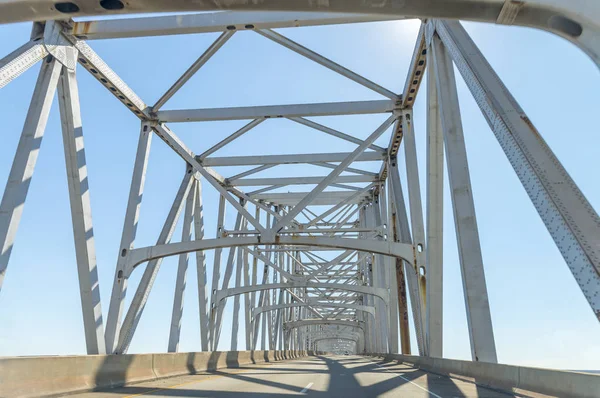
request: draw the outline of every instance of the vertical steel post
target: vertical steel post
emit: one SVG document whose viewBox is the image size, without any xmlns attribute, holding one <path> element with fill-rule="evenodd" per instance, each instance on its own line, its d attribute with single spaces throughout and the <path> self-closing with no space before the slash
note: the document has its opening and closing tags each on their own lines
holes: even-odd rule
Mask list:
<svg viewBox="0 0 600 398">
<path fill-rule="evenodd" d="M 138 223 L 139 213 L 143 194 L 146 172 L 150 151 L 152 134 L 152 130 L 147 123 L 142 122 L 130 188 L 123 229 L 113 285 L 105 335 L 105 343 L 107 353 L 111 354 L 115 352 L 121 327 L 121 322 L 127 288 L 127 283 L 129 276 L 126 268 L 126 258 L 129 251 L 133 249 Z"/>
<path fill-rule="evenodd" d="M 213 351 L 216 351 L 220 338 L 222 323 L 223 312 L 226 304 L 226 298 L 219 303 L 217 303 L 217 308 L 216 321 L 214 325 L 215 330 L 214 333 L 215 338 L 213 340 Z M 230 280 L 234 270 L 234 261 L 236 252 L 236 248 L 232 247 L 229 249 L 228 258 L 221 288 L 221 290 L 227 289 L 229 286 Z M 242 213 L 238 212 L 235 223 L 234 230 L 239 230 L 242 225 Z"/>
<path fill-rule="evenodd" d="M 403 355 L 411 355 L 410 338 L 410 334 L 408 316 L 408 308 L 406 292 L 406 284 L 403 266 L 404 261 L 400 258 L 395 258 L 393 263 L 392 272 L 395 277 L 396 286 L 392 285 L 391 289 L 396 290 L 397 305 L 399 316 L 399 322 L 401 349 Z M 400 240 L 397 222 L 397 212 L 393 197 L 393 187 L 390 179 L 388 179 L 388 191 L 389 221 L 388 234 L 391 234 L 394 242 L 399 242 Z M 388 171 L 390 166 L 388 165 Z"/>
<path fill-rule="evenodd" d="M 420 307 L 422 320 L 426 320 L 426 291 L 427 289 L 426 280 L 428 273 L 426 269 L 425 254 L 425 237 L 420 184 L 419 179 L 417 154 L 412 109 L 406 109 L 403 111 L 402 122 L 403 140 L 405 151 L 405 160 L 407 180 L 407 186 L 413 247 L 415 248 L 416 263 L 413 267 L 416 269 L 419 282 L 419 296 L 421 300 Z M 424 339 L 424 353 L 428 356 L 427 335 L 427 328 L 425 327 L 423 331 Z"/>
<path fill-rule="evenodd" d="M 217 292 L 220 276 L 220 267 L 222 251 L 222 248 L 217 248 L 214 252 L 214 258 L 211 291 L 211 297 L 209 313 L 210 313 L 208 330 L 209 336 L 209 349 L 214 351 L 214 342 L 216 339 L 215 330 L 215 326 L 217 311 L 216 292 Z M 224 196 L 220 195 L 218 212 L 217 227 L 217 232 L 216 234 L 217 238 L 221 238 L 224 231 L 224 226 L 226 206 L 226 200 Z"/>
<path fill-rule="evenodd" d="M 396 271 L 396 258 L 388 256 L 385 259 L 385 274 L 386 286 L 389 292 L 389 301 L 388 305 L 389 311 L 390 326 L 389 349 L 390 353 L 399 353 L 399 318 L 398 295 Z M 381 200 L 382 207 L 387 207 L 385 220 L 387 225 L 385 239 L 389 242 L 394 242 L 394 218 L 391 201 L 387 200 Z M 381 198 L 385 196 L 389 199 L 388 189 L 382 189 Z"/>
<path fill-rule="evenodd" d="M 252 334 L 251 320 L 252 310 L 253 306 L 252 305 L 250 293 L 244 294 L 245 322 L 245 350 L 251 350 Z M 250 271 L 248 255 L 247 251 L 242 248 L 242 250 L 238 255 L 242 256 L 243 262 L 243 286 L 250 286 Z"/>
<path fill-rule="evenodd" d="M 119 340 L 116 353 L 121 354 L 126 353 L 134 334 L 144 309 L 155 279 L 160 268 L 163 258 L 158 258 L 149 261 L 145 269 L 129 309 L 123 322 L 119 336 Z M 169 243 L 173 234 L 178 219 L 187 197 L 190 191 L 193 180 L 191 167 L 188 164 L 186 172 L 169 213 L 155 245 L 161 245 Z"/>
<path fill-rule="evenodd" d="M 424 323 L 422 318 L 421 303 L 417 271 L 412 264 L 403 260 L 406 280 L 409 292 L 419 354 L 423 356 L 425 352 L 424 335 L 423 337 L 424 327 Z M 396 214 L 399 239 L 404 243 L 412 243 L 407 213 L 397 166 L 397 159 L 393 158 L 389 163 L 388 176 L 391 184 L 394 203 L 396 210 Z"/>
<path fill-rule="evenodd" d="M 381 321 L 378 325 L 380 329 L 382 352 L 390 353 L 392 349 L 392 339 L 393 337 L 390 332 L 391 328 L 389 324 L 391 320 L 389 317 L 390 310 L 380 298 L 375 298 L 381 312 L 379 312 Z M 377 254 L 375 257 L 375 268 L 374 272 L 375 282 L 375 286 L 385 288 L 387 288 L 387 284 L 386 277 L 388 273 L 386 269 L 386 262 L 383 255 Z M 383 225 L 383 223 L 380 211 L 380 194 L 374 197 L 374 202 L 371 209 L 372 213 L 371 225 L 373 228 L 378 227 Z M 384 240 L 383 236 L 378 236 L 376 240 Z"/>
<path fill-rule="evenodd" d="M 427 54 L 427 101 L 426 152 L 427 156 L 426 183 L 426 252 L 427 288 L 426 329 L 428 356 L 443 358 L 443 200 L 444 158 L 442 129 L 439 111 L 433 53 L 430 43 L 428 43 Z"/>
<path fill-rule="evenodd" d="M 447 163 L 460 262 L 472 355 L 472 360 L 495 363 L 497 359 L 481 250 L 467 158 L 452 60 L 440 38 L 434 35 L 432 46 L 442 127 L 447 158 Z"/>
<path fill-rule="evenodd" d="M 600 321 L 600 218 L 558 159 L 476 46 L 460 23 L 452 21 L 436 21 L 435 25 L 438 33 L 472 93 L 482 112 L 557 246 L 596 316 Z"/>
<path fill-rule="evenodd" d="M 53 99 L 56 89 L 62 65 L 51 56 L 47 56 L 42 63 L 22 132 L 17 148 L 0 206 L 0 288 L 1 290 L 12 249 L 36 163 Z"/>
<path fill-rule="evenodd" d="M 237 340 L 238 342 L 239 322 L 240 299 L 240 295 L 235 295 L 234 298 L 231 339 L 230 350 L 233 351 L 237 351 L 238 347 Z M 242 255 L 243 250 L 240 246 L 237 250 L 238 252 L 237 254 L 235 282 L 235 288 L 240 287 L 241 282 L 241 278 L 243 270 L 243 266 Z"/>
<path fill-rule="evenodd" d="M 98 275 L 90 199 L 89 180 L 85 152 L 78 90 L 75 71 L 68 70 L 65 66 L 62 70 L 58 87 L 58 93 L 68 185 L 77 264 L 79 286 L 87 352 L 89 355 L 106 354 Z"/>
<path fill-rule="evenodd" d="M 168 347 L 168 352 L 178 352 L 182 319 L 184 304 L 184 295 L 187 282 L 186 277 L 189 257 L 189 253 L 184 253 L 179 255 L 179 260 L 176 281 L 172 314 Z M 191 190 L 187 197 L 184 214 L 182 233 L 182 242 L 189 242 L 191 239 L 193 216 L 195 208 L 196 193 L 195 178 L 193 178 Z"/>
<path fill-rule="evenodd" d="M 203 251 L 196 251 L 197 278 L 199 309 L 200 331 L 201 351 L 209 351 L 208 340 L 209 316 L 207 307 L 208 301 L 208 293 L 206 287 L 207 282 L 206 267 L 206 259 Z M 194 234 L 195 240 L 204 240 L 204 225 L 203 210 L 202 193 L 201 180 L 197 179 L 195 184 L 196 188 L 195 194 L 196 196 L 196 204 L 194 210 Z"/>
</svg>

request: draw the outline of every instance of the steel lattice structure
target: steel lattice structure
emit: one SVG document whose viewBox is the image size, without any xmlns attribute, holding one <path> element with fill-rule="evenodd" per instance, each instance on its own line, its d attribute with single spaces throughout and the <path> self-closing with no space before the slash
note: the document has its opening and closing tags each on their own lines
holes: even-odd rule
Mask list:
<svg viewBox="0 0 600 398">
<path fill-rule="evenodd" d="M 497 358 L 453 66 L 457 67 L 595 314 L 600 318 L 600 218 L 457 20 L 423 19 L 403 93 L 395 93 L 271 30 L 277 28 L 403 19 L 396 15 L 233 11 L 227 12 L 84 22 L 60 21 L 34 22 L 31 40 L 0 61 L 0 88 L 40 61 L 39 75 L 0 208 L 0 287 L 3 282 L 54 93 L 58 90 L 83 316 L 88 354 L 127 352 L 164 256 L 179 256 L 168 352 L 178 351 L 188 255 L 195 252 L 202 351 L 217 350 L 227 298 L 234 300 L 231 350 L 237 350 L 238 318 L 243 317 L 246 349 L 328 349 L 336 351 L 410 353 L 407 294 L 410 298 L 419 354 L 442 357 L 442 226 L 444 158 L 448 169 L 473 361 L 497 362 Z M 164 104 L 239 30 L 251 30 L 379 94 L 386 100 L 208 109 L 161 110 Z M 140 119 L 141 127 L 107 319 L 102 319 L 93 240 L 87 239 L 92 223 L 76 74 L 78 63 Z M 87 43 L 91 39 L 220 32 L 220 36 L 153 105 L 145 104 Z M 284 118 L 357 145 L 353 152 L 217 157 L 213 153 L 271 118 Z M 134 245 L 152 136 L 164 141 L 187 165 L 182 181 L 155 246 L 139 247 Z M 175 134 L 175 122 L 249 120 L 243 127 L 198 156 Z M 427 151 L 426 198 L 421 197 L 412 108 L 424 76 L 428 79 L 427 104 Z M 382 113 L 384 122 L 364 140 L 318 123 L 307 117 Z M 320 177 L 249 178 L 265 169 L 289 164 L 315 164 L 330 172 Z M 204 239 L 202 182 L 219 191 L 217 238 Z M 516 22 L 523 4 L 506 2 L 497 20 L 502 23 Z M 124 306 L 128 280 L 133 272 L 144 273 L 129 308 Z M 224 177 L 217 168 L 244 165 L 248 171 Z M 206 250 L 214 250 L 212 281 L 207 280 Z M 379 173 L 361 170 L 360 162 L 381 162 Z M 225 225 L 226 206 L 236 209 L 235 226 Z M 574 40 L 591 54 L 595 43 L 584 36 Z M 280 192 L 280 188 L 292 185 L 310 185 L 305 192 Z M 179 217 L 184 217 L 181 241 L 172 238 Z M 387 148 L 373 144 L 378 138 L 389 136 Z M 407 187 L 401 185 L 399 171 L 407 172 Z M 398 164 L 398 151 L 405 151 L 405 164 Z"/>
</svg>

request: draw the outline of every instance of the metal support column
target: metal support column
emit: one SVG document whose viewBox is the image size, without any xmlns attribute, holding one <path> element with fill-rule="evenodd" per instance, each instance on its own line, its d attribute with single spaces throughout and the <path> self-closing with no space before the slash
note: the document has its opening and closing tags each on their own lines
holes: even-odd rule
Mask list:
<svg viewBox="0 0 600 398">
<path fill-rule="evenodd" d="M 116 353 L 121 354 L 126 353 L 134 334 L 144 309 L 155 279 L 161 265 L 163 258 L 158 258 L 149 261 L 145 269 L 137 289 L 122 325 L 117 348 Z M 181 184 L 174 201 L 158 239 L 156 245 L 161 245 L 169 243 L 173 234 L 178 219 L 187 197 L 190 191 L 193 180 L 192 169 L 188 165 L 187 170 Z"/>
<path fill-rule="evenodd" d="M 421 315 L 423 322 L 426 318 L 426 291 L 427 289 L 426 280 L 428 273 L 425 260 L 425 237 L 420 184 L 419 180 L 418 165 L 416 146 L 416 141 L 411 109 L 406 109 L 403 111 L 402 122 L 403 140 L 405 151 L 405 159 L 411 228 L 413 245 L 415 252 L 416 263 L 414 267 L 417 273 L 419 284 L 419 291 Z M 427 330 L 425 326 L 423 330 L 424 340 L 424 354 L 428 356 L 427 335 Z"/>
<path fill-rule="evenodd" d="M 168 352 L 178 352 L 182 319 L 184 304 L 184 297 L 185 289 L 187 284 L 186 279 L 189 257 L 189 253 L 182 253 L 179 258 L 173 306 L 168 347 Z M 196 192 L 195 179 L 192 179 L 192 185 L 191 190 L 187 197 L 184 214 L 182 233 L 182 242 L 189 242 L 191 238 L 193 217 L 193 213 L 195 209 Z"/>
<path fill-rule="evenodd" d="M 426 152 L 427 156 L 426 183 L 426 259 L 427 281 L 426 333 L 427 339 L 428 355 L 434 357 L 443 357 L 443 200 L 444 158 L 442 129 L 439 111 L 433 53 L 430 44 L 427 50 L 427 102 Z"/>
<path fill-rule="evenodd" d="M 104 328 L 102 315 L 99 284 L 96 257 L 90 198 L 89 181 L 85 152 L 78 90 L 75 71 L 70 71 L 65 66 L 62 70 L 58 87 L 58 93 L 69 194 L 80 292 L 86 346 L 88 355 L 105 354 Z"/>
<path fill-rule="evenodd" d="M 578 187 L 494 71 L 459 22 L 435 20 L 435 24 L 439 35 L 473 95 L 500 144 L 556 244 L 596 316 L 600 321 L 600 218 Z"/>
<path fill-rule="evenodd" d="M 128 200 L 119 252 L 113 285 L 105 335 L 105 342 L 107 354 L 111 354 L 115 352 L 120 333 L 122 314 L 124 309 L 125 299 L 127 288 L 127 283 L 129 276 L 126 268 L 126 257 L 129 251 L 133 249 L 138 223 L 139 214 L 143 193 L 147 166 L 150 150 L 152 134 L 152 130 L 148 124 L 142 122 L 141 128 Z"/>
<path fill-rule="evenodd" d="M 199 309 L 200 331 L 201 351 L 209 351 L 208 341 L 209 325 L 208 300 L 206 267 L 206 259 L 203 251 L 196 251 L 197 278 Z M 199 179 L 195 183 L 196 189 L 194 193 L 196 196 L 196 204 L 194 210 L 194 234 L 195 240 L 204 240 L 204 229 L 203 206 L 201 180 Z"/>
<path fill-rule="evenodd" d="M 36 163 L 53 99 L 56 89 L 62 65 L 51 56 L 48 56 L 42 63 L 20 139 L 0 205 L 0 288 L 1 290 L 12 249 Z"/>
<path fill-rule="evenodd" d="M 404 272 L 409 292 L 419 354 L 424 355 L 425 351 L 424 334 L 424 321 L 422 318 L 421 303 L 417 270 L 416 270 L 413 265 L 403 260 L 404 264 Z M 392 192 L 396 209 L 398 233 L 401 242 L 408 243 L 412 242 L 407 213 L 397 166 L 397 159 L 392 159 L 389 163 L 388 177 L 392 186 Z"/>
<path fill-rule="evenodd" d="M 469 333 L 473 360 L 496 363 L 497 359 L 489 304 L 482 257 L 467 158 L 452 60 L 440 38 L 434 35 L 432 45 L 440 111 L 446 153 L 449 178 L 459 255 L 465 300 Z"/>
</svg>

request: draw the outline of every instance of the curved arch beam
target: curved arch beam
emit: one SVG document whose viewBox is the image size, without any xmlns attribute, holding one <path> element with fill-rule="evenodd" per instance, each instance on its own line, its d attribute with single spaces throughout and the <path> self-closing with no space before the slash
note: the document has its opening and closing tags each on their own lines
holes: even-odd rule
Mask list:
<svg viewBox="0 0 600 398">
<path fill-rule="evenodd" d="M 257 291 L 274 289 L 297 288 L 310 288 L 331 289 L 351 291 L 364 294 L 374 295 L 382 299 L 386 305 L 388 305 L 389 299 L 388 289 L 383 288 L 379 288 L 367 286 L 361 286 L 341 284 L 310 282 L 301 282 L 275 283 L 224 289 L 216 291 L 216 302 L 219 302 L 228 297 Z"/>
<path fill-rule="evenodd" d="M 335 308 L 354 309 L 358 311 L 362 311 L 371 314 L 375 321 L 375 307 L 356 304 L 338 303 L 330 303 L 308 302 L 301 303 L 299 302 L 292 303 L 276 305 L 252 308 L 253 317 L 263 312 L 271 311 L 279 309 L 289 308 L 296 307 L 314 307 Z"/>
<path fill-rule="evenodd" d="M 351 339 L 355 341 L 359 341 L 360 339 L 360 335 L 359 333 L 347 332 L 336 335 L 336 334 L 331 332 L 327 332 L 325 333 L 321 333 L 313 334 L 311 337 L 311 341 L 318 341 L 319 339 L 330 338 L 346 338 Z"/>
<path fill-rule="evenodd" d="M 597 2 L 585 0 L 529 0 L 523 3 L 515 4 L 501 0 L 447 0 L 443 2 L 424 2 L 420 0 L 404 0 L 400 8 L 395 1 L 372 4 L 364 1 L 322 2 L 315 3 L 302 0 L 272 0 L 259 2 L 235 1 L 224 3 L 205 2 L 201 3 L 177 0 L 169 2 L 141 3 L 134 1 L 135 6 L 128 9 L 145 12 L 212 11 L 234 10 L 265 11 L 283 10 L 288 11 L 323 11 L 368 14 L 383 14 L 389 17 L 395 15 L 399 18 L 426 18 L 457 19 L 531 27 L 554 33 L 572 42 L 586 53 L 600 66 L 600 9 Z M 46 3 L 32 0 L 19 0 L 0 3 L 0 23 L 27 21 L 34 19 L 39 21 L 65 18 L 63 14 L 52 7 L 47 7 Z M 79 2 L 80 11 L 78 15 L 103 15 L 98 11 L 97 1 L 83 0 Z M 109 27 L 133 25 L 131 20 L 121 20 L 121 25 L 114 21 L 84 21 L 87 31 L 98 29 L 98 25 L 103 22 Z M 157 30 L 170 25 L 157 23 L 150 18 L 144 18 L 147 26 L 155 25 Z M 254 16 L 248 23 L 259 23 Z M 271 27 L 267 24 L 260 24 L 264 28 Z M 228 21 L 223 21 L 226 27 Z"/>
<path fill-rule="evenodd" d="M 266 241 L 257 235 L 250 237 L 234 237 L 198 240 L 186 242 L 173 243 L 133 249 L 126 254 L 126 259 L 128 275 L 132 272 L 135 267 L 141 263 L 154 259 L 192 252 L 202 251 L 219 248 L 227 248 L 243 246 L 268 245 L 289 245 L 312 246 L 342 249 L 348 249 L 379 254 L 401 258 L 409 263 L 414 264 L 414 255 L 413 246 L 409 244 L 387 241 L 361 239 L 317 237 L 278 236 Z"/>
<path fill-rule="evenodd" d="M 306 320 L 293 321 L 284 323 L 284 329 L 289 330 L 305 326 L 316 325 L 337 325 L 342 326 L 353 327 L 361 330 L 364 335 L 365 331 L 364 327 L 360 322 L 343 320 L 331 319 L 304 319 Z"/>
<path fill-rule="evenodd" d="M 319 341 L 330 340 L 343 340 L 353 342 L 357 344 L 358 344 L 358 340 L 356 339 L 351 338 L 347 337 L 335 337 L 331 336 L 333 337 L 324 337 L 313 340 L 313 343 L 318 343 Z"/>
</svg>

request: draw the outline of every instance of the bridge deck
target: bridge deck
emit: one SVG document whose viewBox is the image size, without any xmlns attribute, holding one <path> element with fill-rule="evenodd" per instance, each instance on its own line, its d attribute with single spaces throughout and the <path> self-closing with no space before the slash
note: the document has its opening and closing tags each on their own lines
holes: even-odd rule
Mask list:
<svg viewBox="0 0 600 398">
<path fill-rule="evenodd" d="M 359 356 L 324 356 L 322 357 L 309 357 L 296 360 L 256 365 L 246 365 L 236 369 L 223 369 L 213 373 L 183 376 L 107 390 L 76 395 L 81 398 L 104 398 L 144 396 L 159 397 L 231 397 L 236 398 L 301 396 L 322 397 L 341 397 L 346 398 L 361 397 L 409 397 L 413 398 L 466 397 L 505 398 L 510 395 L 481 387 L 469 382 L 433 374 L 396 363 L 385 363 Z M 527 393 L 527 397 L 544 397 L 540 395 Z"/>
</svg>

